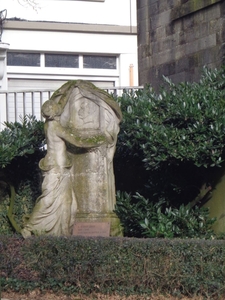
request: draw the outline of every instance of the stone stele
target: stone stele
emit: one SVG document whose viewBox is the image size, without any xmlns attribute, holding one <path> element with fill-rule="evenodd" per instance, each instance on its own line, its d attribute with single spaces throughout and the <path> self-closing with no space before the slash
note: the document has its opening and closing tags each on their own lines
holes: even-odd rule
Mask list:
<svg viewBox="0 0 225 300">
<path fill-rule="evenodd" d="M 43 234 L 54 235 L 72 235 L 74 222 L 110 222 L 110 236 L 117 236 L 122 235 L 122 229 L 119 220 L 113 211 L 115 206 L 116 199 L 115 194 L 115 186 L 113 166 L 113 160 L 119 129 L 119 124 L 122 118 L 121 110 L 118 105 L 109 94 L 86 81 L 80 80 L 76 81 L 69 81 L 56 91 L 49 100 L 42 105 L 42 115 L 46 118 L 45 127 L 45 132 L 47 143 L 47 154 L 38 164 L 43 172 L 42 194 L 37 200 L 32 213 L 24 225 L 21 233 L 26 238 L 32 234 L 39 235 Z"/>
</svg>

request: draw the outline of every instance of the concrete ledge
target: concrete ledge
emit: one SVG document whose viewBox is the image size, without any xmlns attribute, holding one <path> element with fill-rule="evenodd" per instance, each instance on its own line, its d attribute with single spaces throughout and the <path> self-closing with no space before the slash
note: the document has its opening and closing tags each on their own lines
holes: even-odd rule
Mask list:
<svg viewBox="0 0 225 300">
<path fill-rule="evenodd" d="M 103 34 L 107 33 L 118 34 L 132 34 L 137 35 L 137 26 L 126 26 L 110 25 L 88 24 L 72 23 L 56 22 L 34 21 L 22 20 L 18 20 L 6 20 L 4 24 L 4 30 L 20 30 L 53 31 L 78 32 L 94 33 Z"/>
</svg>

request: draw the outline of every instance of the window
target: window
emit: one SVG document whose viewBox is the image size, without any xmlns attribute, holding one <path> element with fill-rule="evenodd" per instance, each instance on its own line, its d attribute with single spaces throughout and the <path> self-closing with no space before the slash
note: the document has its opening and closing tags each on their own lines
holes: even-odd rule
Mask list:
<svg viewBox="0 0 225 300">
<path fill-rule="evenodd" d="M 83 58 L 83 67 L 85 68 L 102 69 L 116 69 L 116 57 L 114 56 L 98 56 L 88 55 L 84 55 Z"/>
<path fill-rule="evenodd" d="M 7 65 L 12 66 L 32 66 L 39 67 L 40 65 L 40 54 L 38 53 L 26 53 L 12 52 L 8 52 L 7 55 Z"/>
<path fill-rule="evenodd" d="M 79 62 L 79 56 L 77 55 L 58 54 L 45 54 L 45 67 L 49 67 L 66 68 L 78 68 L 79 66 L 78 60 Z"/>
<path fill-rule="evenodd" d="M 87 55 L 77 54 L 55 53 L 37 53 L 15 52 L 7 52 L 7 66 L 16 66 L 25 67 L 29 66 L 34 67 L 49 68 L 69 68 L 73 69 L 74 68 L 94 69 L 117 70 L 117 56 L 107 55 Z"/>
</svg>

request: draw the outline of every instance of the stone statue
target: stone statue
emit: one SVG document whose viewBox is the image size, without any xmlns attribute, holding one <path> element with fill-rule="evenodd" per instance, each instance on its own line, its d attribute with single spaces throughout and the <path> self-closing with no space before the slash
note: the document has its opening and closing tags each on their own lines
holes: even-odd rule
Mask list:
<svg viewBox="0 0 225 300">
<path fill-rule="evenodd" d="M 52 95 L 51 99 L 45 102 L 42 107 L 42 115 L 46 118 L 45 131 L 47 142 L 47 155 L 40 161 L 39 165 L 44 174 L 44 179 L 42 185 L 42 194 L 39 198 L 30 217 L 22 230 L 22 235 L 26 238 L 32 234 L 71 235 L 74 222 L 110 222 L 111 228 L 110 235 L 121 235 L 121 229 L 119 220 L 113 212 L 115 204 L 115 187 L 113 165 L 113 159 L 122 115 L 119 107 L 109 94 L 99 89 L 89 82 L 79 80 L 77 81 L 70 81 L 65 84 Z"/>
</svg>

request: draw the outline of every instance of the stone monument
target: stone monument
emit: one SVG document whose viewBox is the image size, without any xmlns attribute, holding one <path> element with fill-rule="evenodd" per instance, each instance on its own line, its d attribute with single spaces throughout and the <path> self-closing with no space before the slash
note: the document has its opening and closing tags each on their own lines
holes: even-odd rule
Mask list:
<svg viewBox="0 0 225 300">
<path fill-rule="evenodd" d="M 26 238 L 32 234 L 72 235 L 74 223 L 84 224 L 91 223 L 110 223 L 110 236 L 122 235 L 120 221 L 113 211 L 115 204 L 115 186 L 113 166 L 113 160 L 119 129 L 119 124 L 122 118 L 121 110 L 118 105 L 109 94 L 86 81 L 79 80 L 77 81 L 69 81 L 56 91 L 49 100 L 42 105 L 42 115 L 46 118 L 45 131 L 47 142 L 47 155 L 38 163 L 43 172 L 44 178 L 42 185 L 42 194 L 37 200 L 34 210 L 22 229 L 22 235 Z"/>
</svg>

